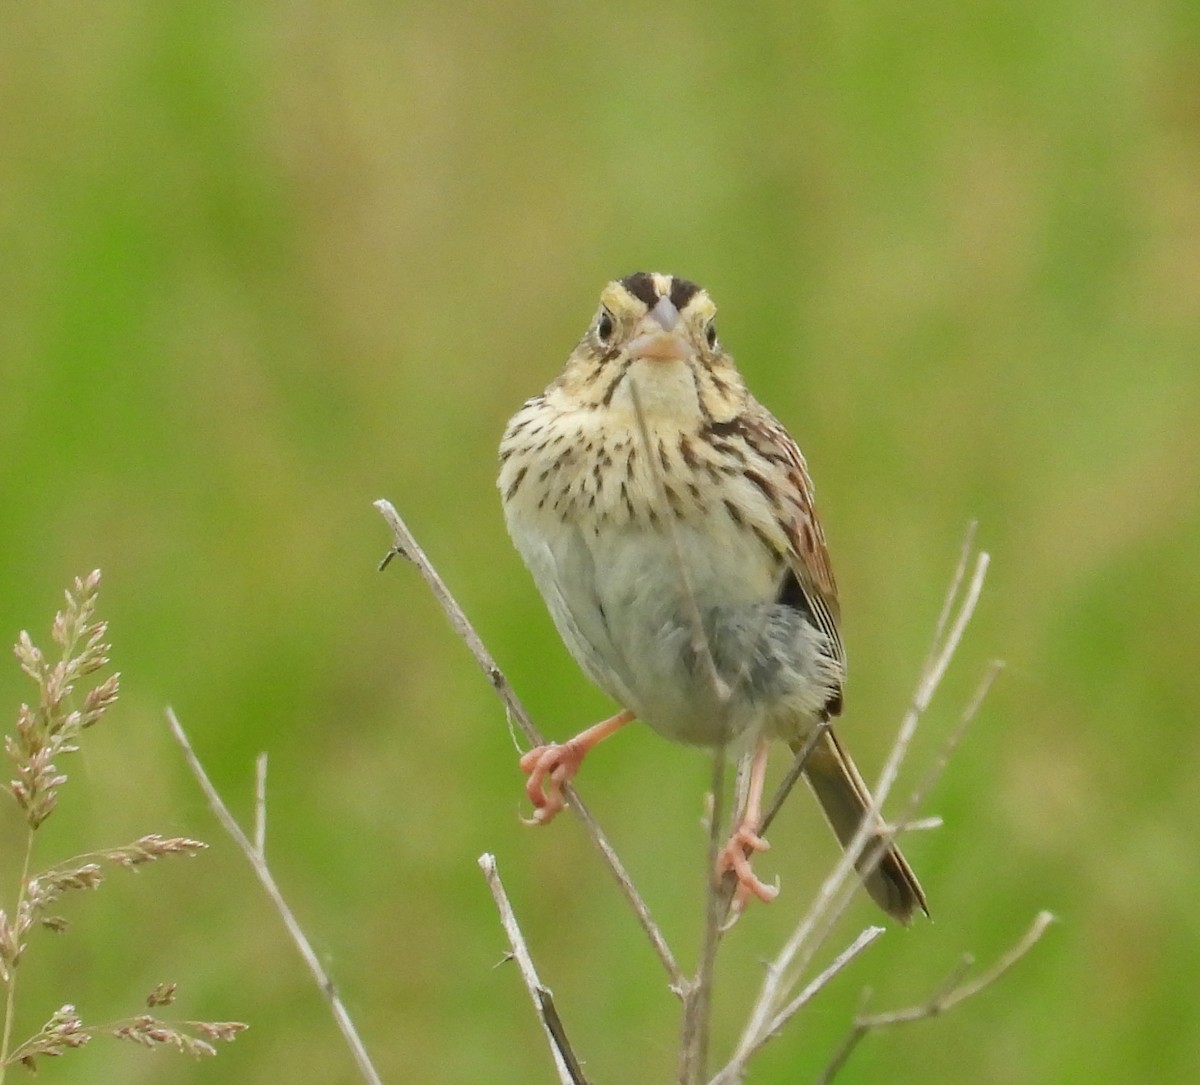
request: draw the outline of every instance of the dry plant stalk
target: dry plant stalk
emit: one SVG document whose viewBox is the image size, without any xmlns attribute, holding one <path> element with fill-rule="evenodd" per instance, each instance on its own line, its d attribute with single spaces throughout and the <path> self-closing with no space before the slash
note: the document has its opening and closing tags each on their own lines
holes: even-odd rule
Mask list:
<svg viewBox="0 0 1200 1085">
<path fill-rule="evenodd" d="M 904 1009 L 869 1015 L 860 1012 L 844 1042 L 829 1062 L 818 1081 L 818 1085 L 825 1085 L 833 1079 L 862 1038 L 870 1032 L 941 1015 L 996 982 L 1037 943 L 1055 918 L 1049 911 L 1042 911 L 1037 915 L 1028 931 L 983 974 L 968 982 L 961 981 L 973 963 L 972 957 L 966 954 L 943 983 L 926 1002 Z"/>
<path fill-rule="evenodd" d="M 335 1021 L 347 1044 L 360 1075 L 368 1085 L 381 1085 L 381 1080 L 329 973 L 324 967 L 280 890 L 267 862 L 265 852 L 267 754 L 259 754 L 255 769 L 255 807 L 253 841 L 241 828 L 203 767 L 174 711 L 168 707 L 166 715 L 174 737 L 180 745 L 187 763 L 222 826 L 246 857 L 330 1008 Z"/>
<path fill-rule="evenodd" d="M 987 553 L 974 554 L 974 524 L 970 525 L 937 625 L 930 653 L 873 794 L 874 801 L 855 839 L 850 843 L 783 947 L 770 963 L 740 1039 L 728 1062 L 709 1080 L 706 1067 L 713 966 L 727 922 L 730 879 L 719 885 L 710 876 L 699 964 L 694 976 L 686 976 L 613 848 L 573 787 L 567 789 L 567 803 L 608 865 L 668 975 L 670 990 L 683 1000 L 678 1085 L 736 1085 L 744 1080 L 749 1060 L 885 931 L 879 927 L 867 927 L 822 970 L 801 987 L 815 958 L 855 895 L 860 871 L 876 861 L 899 833 L 937 827 L 938 819 L 917 819 L 917 812 L 982 703 L 1002 664 L 994 660 L 963 712 L 960 723 L 903 808 L 902 814 L 881 833 L 870 829 L 898 778 L 917 728 L 957 650 L 980 597 L 989 562 Z M 393 543 L 380 568 L 398 555 L 415 565 L 504 704 L 509 715 L 532 745 L 545 741 L 452 594 L 390 501 L 374 502 L 393 533 Z M 845 1044 L 830 1062 L 823 1081 L 831 1081 L 862 1037 L 873 1030 L 942 1013 L 994 983 L 1038 942 L 1053 917 L 1043 911 L 1029 930 L 988 973 L 962 984 L 960 971 L 926 1003 L 897 1013 L 857 1017 Z M 545 988 L 541 985 L 490 855 L 481 859 L 506 932 L 547 1035 L 561 1082 L 579 1084 L 571 1068 L 574 1057 Z M 721 799 L 724 787 L 725 751 L 714 755 L 713 798 L 708 851 L 713 852 L 722 830 Z M 777 814 L 819 736 L 819 731 L 798 755 L 768 808 L 762 832 Z M 708 870 L 713 869 L 714 855 L 708 854 Z"/>
<path fill-rule="evenodd" d="M 28 829 L 15 905 L 9 910 L 0 909 L 0 982 L 4 987 L 4 1014 L 0 1042 L 0 1085 L 4 1082 L 8 1067 L 20 1063 L 32 1071 L 41 1057 L 55 1057 L 87 1043 L 93 1036 L 107 1034 L 148 1046 L 171 1046 L 195 1056 L 216 1054 L 215 1041 L 229 1042 L 247 1026 L 237 1022 L 166 1021 L 146 1013 L 104 1025 L 84 1025 L 70 1003 L 62 1006 L 30 1037 L 14 1045 L 17 979 L 33 931 L 37 926 L 59 934 L 68 929 L 67 919 L 51 913 L 50 908 L 71 891 L 97 888 L 104 881 L 107 865 L 131 869 L 169 856 L 192 856 L 207 846 L 196 840 L 149 834 L 127 845 L 88 852 L 60 861 L 36 874 L 32 872 L 36 833 L 57 807 L 59 791 L 69 778 L 56 767 L 61 756 L 76 751 L 83 732 L 100 721 L 119 697 L 119 676 L 115 673 L 87 688 L 76 708 L 76 687 L 109 665 L 106 623 L 94 617 L 101 577 L 99 570 L 74 581 L 73 589 L 66 592 L 66 607 L 55 616 L 51 634 L 59 656 L 53 663 L 23 630 L 14 649 L 22 669 L 39 687 L 35 705 L 20 705 L 15 733 L 5 736 L 4 747 L 16 774 L 7 787 Z M 148 1009 L 172 1004 L 175 985 L 159 985 L 147 998 Z"/>
<path fill-rule="evenodd" d="M 551 992 L 541 982 L 499 875 L 494 855 L 486 853 L 479 858 L 479 864 L 490 888 L 500 916 L 501 924 L 510 943 L 511 957 L 516 963 L 547 1035 L 555 1065 L 562 1085 L 588 1085 L 555 1008 Z"/>
<path fill-rule="evenodd" d="M 383 499 L 374 503 L 393 532 L 393 545 L 379 566 L 382 571 L 398 555 L 415 565 L 447 616 L 455 632 L 464 640 L 480 668 L 505 705 L 508 720 L 516 725 L 531 745 L 543 745 L 545 741 L 505 676 L 481 640 L 463 611 L 391 503 Z M 616 881 L 667 974 L 670 990 L 683 997 L 687 981 L 658 926 L 612 845 L 571 784 L 563 786 L 568 808 L 575 814 Z"/>
</svg>

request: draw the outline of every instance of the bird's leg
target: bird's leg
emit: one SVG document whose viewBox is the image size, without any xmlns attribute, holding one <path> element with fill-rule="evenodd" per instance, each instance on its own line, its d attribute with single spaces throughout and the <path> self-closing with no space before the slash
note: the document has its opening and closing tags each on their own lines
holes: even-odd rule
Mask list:
<svg viewBox="0 0 1200 1085">
<path fill-rule="evenodd" d="M 752 895 L 765 902 L 773 900 L 778 892 L 778 887 L 765 885 L 751 870 L 750 860 L 753 853 L 767 850 L 770 844 L 758 834 L 762 813 L 762 800 L 768 756 L 768 741 L 764 738 L 759 740 L 753 755 L 746 803 L 739 824 L 718 856 L 716 870 L 717 877 L 731 871 L 737 880 L 733 901 L 734 913 L 740 912 Z"/>
<path fill-rule="evenodd" d="M 521 770 L 529 777 L 524 788 L 535 808 L 532 819 L 527 819 L 527 824 L 540 825 L 549 823 L 564 807 L 563 787 L 578 771 L 584 756 L 593 747 L 635 718 L 632 712 L 624 710 L 619 713 L 588 728 L 564 744 L 553 743 L 533 748 L 522 756 L 519 763 Z"/>
</svg>

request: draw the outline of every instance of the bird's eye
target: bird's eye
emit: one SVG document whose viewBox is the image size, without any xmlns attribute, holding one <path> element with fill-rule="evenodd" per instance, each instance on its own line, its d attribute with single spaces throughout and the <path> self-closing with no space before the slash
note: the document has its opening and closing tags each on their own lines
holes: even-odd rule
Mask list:
<svg viewBox="0 0 1200 1085">
<path fill-rule="evenodd" d="M 614 321 L 611 313 L 605 308 L 600 311 L 595 325 L 597 337 L 601 343 L 607 344 L 610 340 L 614 331 Z"/>
<path fill-rule="evenodd" d="M 705 329 L 706 340 L 709 348 L 714 349 L 717 343 L 717 333 L 714 321 L 709 321 Z"/>
</svg>

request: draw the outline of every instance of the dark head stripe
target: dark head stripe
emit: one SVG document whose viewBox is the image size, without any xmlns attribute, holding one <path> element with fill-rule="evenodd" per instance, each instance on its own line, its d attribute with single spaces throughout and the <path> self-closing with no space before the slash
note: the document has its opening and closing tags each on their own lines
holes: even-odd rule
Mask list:
<svg viewBox="0 0 1200 1085">
<path fill-rule="evenodd" d="M 658 294 L 651 274 L 644 272 L 637 272 L 620 280 L 622 286 L 633 296 L 645 304 L 648 309 L 652 308 L 658 303 Z"/>
<path fill-rule="evenodd" d="M 695 294 L 701 289 L 698 285 L 685 279 L 673 278 L 669 297 L 671 302 L 677 310 L 682 311 Z"/>
<path fill-rule="evenodd" d="M 653 276 L 646 272 L 636 272 L 620 280 L 622 286 L 633 296 L 644 303 L 649 308 L 653 308 L 660 298 Z M 681 311 L 701 288 L 689 280 L 671 276 L 670 281 L 669 299 L 676 309 Z"/>
</svg>

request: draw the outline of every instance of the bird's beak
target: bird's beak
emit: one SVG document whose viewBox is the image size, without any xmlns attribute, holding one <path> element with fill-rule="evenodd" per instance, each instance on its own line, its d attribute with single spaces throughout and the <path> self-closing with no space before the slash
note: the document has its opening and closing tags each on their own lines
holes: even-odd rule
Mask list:
<svg viewBox="0 0 1200 1085">
<path fill-rule="evenodd" d="M 667 361 L 688 359 L 695 351 L 687 339 L 684 327 L 679 318 L 679 312 L 669 298 L 663 296 L 642 321 L 638 329 L 638 334 L 631 342 L 629 348 L 632 357 Z"/>
</svg>

